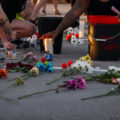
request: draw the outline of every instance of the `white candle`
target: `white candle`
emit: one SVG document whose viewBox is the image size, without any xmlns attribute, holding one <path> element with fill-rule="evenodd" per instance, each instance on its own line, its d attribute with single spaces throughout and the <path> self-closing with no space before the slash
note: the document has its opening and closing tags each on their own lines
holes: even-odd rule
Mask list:
<svg viewBox="0 0 120 120">
<path fill-rule="evenodd" d="M 80 28 L 79 34 L 79 38 L 84 38 L 85 27 L 84 23 L 86 23 L 84 21 L 80 21 L 80 26 L 79 30 Z"/>
<path fill-rule="evenodd" d="M 53 54 L 53 40 L 50 38 L 46 39 L 45 40 L 45 51 L 51 53 L 49 54 Z"/>
</svg>

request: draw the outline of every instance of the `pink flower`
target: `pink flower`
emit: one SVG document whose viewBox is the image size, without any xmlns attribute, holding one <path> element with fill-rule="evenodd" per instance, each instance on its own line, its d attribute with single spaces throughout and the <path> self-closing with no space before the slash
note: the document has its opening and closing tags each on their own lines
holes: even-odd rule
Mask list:
<svg viewBox="0 0 120 120">
<path fill-rule="evenodd" d="M 83 80 L 82 76 L 79 76 L 77 77 L 78 81 L 82 81 Z"/>
<path fill-rule="evenodd" d="M 71 80 L 70 82 L 69 80 L 68 87 L 68 88 L 72 89 L 76 89 L 77 87 L 77 81 L 75 80 Z"/>
<path fill-rule="evenodd" d="M 78 88 L 83 89 L 87 88 L 86 87 L 86 82 L 83 78 L 78 84 Z"/>
</svg>

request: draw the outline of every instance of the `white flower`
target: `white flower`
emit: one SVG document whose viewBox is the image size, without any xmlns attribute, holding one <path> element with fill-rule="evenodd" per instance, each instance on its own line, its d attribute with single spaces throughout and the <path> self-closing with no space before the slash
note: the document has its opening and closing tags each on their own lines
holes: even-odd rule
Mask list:
<svg viewBox="0 0 120 120">
<path fill-rule="evenodd" d="M 93 68 L 88 62 L 82 61 L 77 61 L 71 65 L 72 70 L 73 68 L 80 69 L 81 69 L 81 73 L 82 72 L 92 73 L 93 69 Z"/>
<path fill-rule="evenodd" d="M 118 78 L 116 79 L 119 84 L 120 84 L 120 78 Z"/>
<path fill-rule="evenodd" d="M 120 71 L 120 67 L 110 66 L 109 65 L 108 70 L 114 70 L 114 72 Z"/>
<path fill-rule="evenodd" d="M 39 75 L 39 71 L 37 67 L 33 67 L 30 71 L 30 72 L 32 76 L 36 76 Z"/>
<path fill-rule="evenodd" d="M 72 34 L 74 32 L 72 27 L 69 27 L 67 30 L 67 35 Z"/>
</svg>

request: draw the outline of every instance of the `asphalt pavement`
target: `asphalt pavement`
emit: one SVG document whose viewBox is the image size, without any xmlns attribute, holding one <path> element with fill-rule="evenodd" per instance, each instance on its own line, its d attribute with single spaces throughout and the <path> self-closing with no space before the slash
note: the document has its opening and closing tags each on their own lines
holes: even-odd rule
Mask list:
<svg viewBox="0 0 120 120">
<path fill-rule="evenodd" d="M 0 99 L 0 120 L 120 120 L 120 96 L 113 96 L 96 99 L 94 99 L 83 101 L 80 99 L 87 97 L 102 94 L 107 92 L 117 87 L 117 85 L 113 85 L 101 83 L 100 83 L 96 81 L 92 82 L 87 82 L 87 88 L 83 90 L 66 90 L 61 89 L 59 94 L 54 91 L 49 92 L 41 95 L 34 95 L 34 96 L 23 99 L 18 102 L 6 101 L 2 99 Z M 15 86 L 10 88 L 4 92 L 0 94 L 0 96 L 4 96 L 15 99 L 23 95 L 35 92 L 42 91 L 52 88 L 56 88 L 56 86 L 62 84 L 62 82 L 67 80 L 71 80 L 71 78 L 67 77 L 60 80 L 48 86 L 45 86 L 47 82 L 54 79 L 58 77 L 62 74 L 62 70 L 54 70 L 54 72 L 52 73 L 40 73 L 40 75 L 36 77 L 32 77 L 25 81 L 25 85 L 21 86 Z M 64 41 L 63 39 L 62 50 L 61 54 L 58 54 L 54 55 L 53 60 L 53 66 L 60 67 L 63 62 L 67 62 L 70 60 L 75 61 L 81 57 L 81 56 L 85 56 L 88 52 L 88 41 L 85 41 L 84 44 L 76 47 L 69 43 L 65 40 Z M 109 65 L 110 66 L 115 66 L 120 67 L 120 61 L 94 61 L 94 66 L 107 69 Z M 23 55 L 28 52 L 32 51 L 37 57 L 41 58 L 41 54 L 39 49 L 33 48 L 29 48 L 27 49 L 23 49 L 17 50 L 17 58 L 20 59 L 22 55 Z M 4 79 L 0 79 L 0 90 L 2 90 L 6 87 L 13 83 L 15 81 L 8 82 Z M 70 4 L 65 4 L 61 7 L 59 6 L 61 12 L 65 8 L 67 13 L 70 8 Z M 9 73 L 9 77 L 8 80 L 12 79 L 22 74 L 20 73 Z M 52 5 L 50 4 L 50 6 L 48 5 L 49 9 Z M 49 10 L 51 10 L 51 14 L 53 14 L 52 9 Z M 95 73 L 93 74 L 97 74 L 99 73 Z"/>
</svg>

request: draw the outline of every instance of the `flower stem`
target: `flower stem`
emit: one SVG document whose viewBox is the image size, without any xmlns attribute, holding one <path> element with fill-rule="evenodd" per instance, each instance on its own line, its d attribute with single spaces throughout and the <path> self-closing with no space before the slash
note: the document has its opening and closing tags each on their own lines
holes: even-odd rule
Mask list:
<svg viewBox="0 0 120 120">
<path fill-rule="evenodd" d="M 83 98 L 80 100 L 85 100 L 97 98 L 108 96 L 108 94 L 101 94 L 103 95 L 92 96 L 92 97 Z"/>
<path fill-rule="evenodd" d="M 48 89 L 48 90 L 37 92 L 30 94 L 22 96 L 17 98 L 18 100 L 26 98 L 37 94 L 41 94 L 45 93 L 56 90 L 57 89 Z"/>
<path fill-rule="evenodd" d="M 48 82 L 48 83 L 45 84 L 48 85 L 49 85 L 55 82 L 56 82 L 62 78 L 64 76 L 61 76 L 57 78 Z"/>
<path fill-rule="evenodd" d="M 13 99 L 2 96 L 0 96 L 0 99 L 5 99 L 3 100 L 9 101 L 20 102 L 16 99 Z"/>
<path fill-rule="evenodd" d="M 24 79 L 23 77 L 25 77 L 29 76 L 29 73 L 28 73 L 26 74 L 25 74 L 21 76 L 20 77 Z M 16 77 L 15 79 L 7 80 L 8 82 L 16 80 Z"/>
<path fill-rule="evenodd" d="M 119 86 L 113 90 L 109 91 L 108 93 L 95 96 L 84 98 L 80 99 L 82 100 L 86 100 L 90 99 L 99 98 L 107 96 L 120 95 L 120 86 Z"/>
<path fill-rule="evenodd" d="M 16 82 L 8 86 L 4 89 L 0 91 L 0 93 L 3 93 L 4 92 L 8 89 L 12 87 L 17 86 Z M 26 80 L 30 77 L 27 73 L 26 77 L 25 75 L 23 79 Z"/>
</svg>

